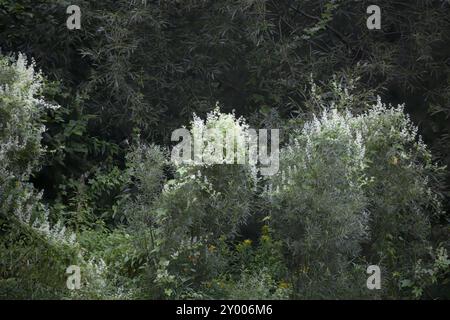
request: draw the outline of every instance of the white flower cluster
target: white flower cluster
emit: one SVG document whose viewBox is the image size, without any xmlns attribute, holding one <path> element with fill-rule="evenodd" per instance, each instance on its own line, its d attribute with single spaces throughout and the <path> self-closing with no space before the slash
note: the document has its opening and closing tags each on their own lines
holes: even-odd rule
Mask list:
<svg viewBox="0 0 450 320">
<path fill-rule="evenodd" d="M 66 227 L 59 220 L 55 225 L 51 226 L 48 217 L 48 210 L 44 210 L 44 212 L 41 217 L 35 219 L 31 225 L 33 228 L 35 230 L 45 237 L 46 237 L 49 242 L 56 244 L 61 244 L 74 245 L 76 241 L 76 237 L 75 233 L 66 230 Z"/>
<path fill-rule="evenodd" d="M 249 136 L 249 128 L 242 117 L 236 118 L 235 113 L 227 114 L 221 113 L 217 105 L 214 110 L 207 115 L 206 121 L 202 119 L 195 114 L 191 126 L 191 131 L 194 143 L 194 156 L 193 165 L 225 164 L 244 163 L 247 155 Z"/>
<path fill-rule="evenodd" d="M 312 120 L 306 123 L 302 129 L 297 131 L 291 138 L 290 142 L 285 148 L 281 150 L 281 169 L 274 181 L 276 186 L 275 187 L 270 184 L 266 187 L 266 192 L 272 195 L 289 189 L 289 187 L 298 183 L 298 179 L 302 179 L 303 173 L 327 159 L 339 161 L 344 160 L 346 164 L 347 171 L 343 173 L 348 180 L 352 182 L 350 175 L 354 174 L 355 170 L 360 172 L 364 169 L 365 163 L 365 148 L 361 130 L 355 130 L 354 122 L 356 118 L 352 116 L 350 112 L 340 112 L 335 109 L 328 110 L 324 110 L 320 117 L 314 116 Z"/>
<path fill-rule="evenodd" d="M 40 93 L 42 85 L 42 77 L 40 73 L 35 71 L 35 64 L 33 60 L 28 64 L 26 57 L 20 53 L 15 61 L 2 57 L 0 61 L 0 112 L 1 116 L 0 123 L 0 210 L 15 218 L 21 223 L 31 228 L 54 243 L 64 243 L 73 244 L 75 240 L 74 235 L 67 233 L 64 226 L 60 222 L 51 227 L 48 217 L 48 211 L 40 202 L 42 194 L 36 193 L 32 185 L 26 182 L 31 172 L 37 164 L 40 155 L 43 150 L 41 143 L 41 137 L 45 127 L 41 124 L 40 117 L 43 111 L 47 108 L 54 109 L 58 107 L 47 103 L 41 98 Z"/>
<path fill-rule="evenodd" d="M 266 129 L 254 130 L 256 129 L 250 129 L 243 118 L 236 118 L 235 114 L 225 114 L 220 112 L 219 107 L 216 106 L 214 110 L 208 114 L 205 121 L 194 114 L 194 118 L 192 122 L 190 131 L 185 128 L 175 130 L 172 134 L 172 141 L 177 141 L 182 137 L 182 142 L 175 146 L 172 150 L 172 155 L 171 159 L 174 164 L 179 167 L 185 166 L 202 167 L 206 168 L 215 165 L 229 165 L 234 164 L 247 166 L 256 178 L 257 172 L 259 172 L 263 175 L 272 175 L 279 171 L 279 129 L 270 129 L 270 138 Z M 270 141 L 270 153 L 268 145 Z"/>
</svg>

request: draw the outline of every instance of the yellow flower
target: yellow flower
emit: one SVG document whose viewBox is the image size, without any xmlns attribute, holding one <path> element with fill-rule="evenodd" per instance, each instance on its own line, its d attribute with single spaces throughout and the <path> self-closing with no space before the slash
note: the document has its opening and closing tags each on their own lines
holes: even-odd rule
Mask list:
<svg viewBox="0 0 450 320">
<path fill-rule="evenodd" d="M 304 273 L 304 274 L 308 273 L 309 269 L 309 267 L 305 265 L 301 267 L 300 266 L 299 272 Z"/>
<path fill-rule="evenodd" d="M 251 246 L 252 244 L 252 240 L 248 239 L 247 239 L 243 241 L 243 244 L 247 246 Z"/>
<path fill-rule="evenodd" d="M 281 283 L 280 281 L 279 288 L 286 289 L 288 289 L 290 285 L 288 285 L 290 284 L 284 281 L 282 281 Z"/>
</svg>

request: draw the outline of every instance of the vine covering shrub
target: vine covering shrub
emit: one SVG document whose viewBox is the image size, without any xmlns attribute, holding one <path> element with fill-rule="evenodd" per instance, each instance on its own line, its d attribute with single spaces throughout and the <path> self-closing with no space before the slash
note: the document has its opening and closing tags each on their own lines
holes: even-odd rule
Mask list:
<svg viewBox="0 0 450 320">
<path fill-rule="evenodd" d="M 75 234 L 65 226 L 64 221 L 51 216 L 50 208 L 42 201 L 42 192 L 38 192 L 29 180 L 33 172 L 38 168 L 44 149 L 41 144 L 42 133 L 46 130 L 41 119 L 47 108 L 58 108 L 45 102 L 41 94 L 44 84 L 44 80 L 40 73 L 35 70 L 34 62 L 28 63 L 27 58 L 19 53 L 17 58 L 0 56 L 0 265 L 0 298 L 33 299 L 53 299 L 75 296 L 66 287 L 66 268 L 71 265 L 80 265 L 85 276 L 82 282 L 85 286 L 82 297 L 87 298 L 103 297 L 109 295 L 114 296 L 114 291 L 102 292 L 105 287 L 100 271 L 101 261 L 87 260 L 75 238 Z"/>
<path fill-rule="evenodd" d="M 41 119 L 42 113 L 49 107 L 40 96 L 43 78 L 34 68 L 34 63 L 28 64 L 26 57 L 19 54 L 17 58 L 0 56 L 0 222 L 0 272 L 2 276 L 0 280 L 0 297 L 30 297 L 47 298 L 60 296 L 64 283 L 63 261 L 68 261 L 74 239 L 65 231 L 65 227 L 60 223 L 54 225 L 50 223 L 48 209 L 40 202 L 41 196 L 28 181 L 32 172 L 38 165 L 43 149 L 41 145 L 41 135 L 44 129 Z M 41 272 L 46 269 L 51 272 Z"/>
<path fill-rule="evenodd" d="M 368 111 L 359 115 L 327 108 L 320 117 L 306 123 L 303 129 L 294 133 L 289 144 L 281 152 L 281 169 L 279 174 L 271 179 L 266 192 L 271 204 L 271 220 L 279 238 L 283 240 L 289 252 L 288 260 L 293 271 L 298 274 L 298 292 L 315 297 L 333 297 L 342 289 L 349 289 L 353 271 L 367 264 L 380 265 L 386 275 L 382 294 L 395 296 L 399 294 L 399 278 L 414 272 L 415 264 L 427 256 L 427 249 L 430 245 L 431 230 L 430 223 L 432 218 L 441 214 L 439 195 L 433 191 L 433 179 L 438 179 L 441 169 L 432 162 L 430 153 L 417 134 L 417 129 L 405 114 L 403 107 L 388 107 L 379 102 Z M 364 283 L 361 278 L 355 288 L 347 292 L 352 297 L 359 294 Z M 329 291 L 330 283 L 342 285 Z M 340 281 L 335 277 L 343 277 L 346 281 Z"/>
</svg>

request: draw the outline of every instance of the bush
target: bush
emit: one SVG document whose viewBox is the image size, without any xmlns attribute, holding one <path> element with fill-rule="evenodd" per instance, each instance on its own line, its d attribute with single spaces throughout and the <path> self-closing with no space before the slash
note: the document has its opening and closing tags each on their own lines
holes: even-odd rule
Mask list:
<svg viewBox="0 0 450 320">
<path fill-rule="evenodd" d="M 24 56 L 19 54 L 17 59 L 0 56 L 0 234 L 0 298 L 33 299 L 46 299 L 67 298 L 76 296 L 66 288 L 67 275 L 65 273 L 68 266 L 77 265 L 81 266 L 84 291 L 78 293 L 77 297 L 103 297 L 108 294 L 100 289 L 106 287 L 100 274 L 102 261 L 86 260 L 83 250 L 75 240 L 75 235 L 65 227 L 63 221 L 50 218 L 50 211 L 42 201 L 42 193 L 38 193 L 29 181 L 31 175 L 38 167 L 44 150 L 41 144 L 41 136 L 45 129 L 41 118 L 46 108 L 56 108 L 45 102 L 40 94 L 43 87 L 43 78 L 35 69 L 33 62 L 29 64 Z"/>
<path fill-rule="evenodd" d="M 368 260 L 381 266 L 385 275 L 392 275 L 391 282 L 386 290 L 391 297 L 398 296 L 398 277 L 394 277 L 395 274 L 410 275 L 413 271 L 417 262 L 427 256 L 431 242 L 431 221 L 442 215 L 441 200 L 440 195 L 434 191 L 442 173 L 442 169 L 432 162 L 432 156 L 417 133 L 418 129 L 413 124 L 405 113 L 403 106 L 388 108 L 379 101 L 370 111 L 355 119 L 355 130 L 360 130 L 363 137 L 366 153 L 366 174 L 370 181 L 365 187 L 365 193 L 369 201 L 367 208 L 370 212 L 370 226 L 371 234 L 370 241 L 365 244 L 365 253 Z"/>
<path fill-rule="evenodd" d="M 223 242 L 217 247 L 209 247 L 209 250 L 217 253 L 216 256 L 222 259 L 226 262 L 219 275 L 210 281 L 206 282 L 202 289 L 205 295 L 217 299 L 225 298 L 228 299 L 288 299 L 292 297 L 292 283 L 282 255 L 282 242 L 274 239 L 272 233 L 268 224 L 264 224 L 261 231 L 261 235 L 257 242 L 249 239 L 231 243 Z"/>
<path fill-rule="evenodd" d="M 212 242 L 222 236 L 229 238 L 234 237 L 250 215 L 253 195 L 256 187 L 256 168 L 250 164 L 226 163 L 228 156 L 225 151 L 223 157 L 217 158 L 211 150 L 220 149 L 226 149 L 225 142 L 225 136 L 228 131 L 232 133 L 231 139 L 236 140 L 235 154 L 231 158 L 235 161 L 239 154 L 246 156 L 245 142 L 248 136 L 248 128 L 243 119 L 236 119 L 234 114 L 222 114 L 217 107 L 213 112 L 209 113 L 205 121 L 195 116 L 191 124 L 191 134 L 195 144 L 202 145 L 203 155 L 203 163 L 196 160 L 179 163 L 175 163 L 175 178 L 167 183 L 161 200 L 168 207 L 163 209 L 168 213 L 167 218 L 173 221 L 167 225 L 171 228 L 187 228 L 190 237 L 211 237 Z M 185 235 L 187 231 L 168 230 L 169 234 Z M 209 129 L 216 130 L 212 136 L 204 133 Z"/>
<path fill-rule="evenodd" d="M 431 162 L 431 156 L 417 134 L 417 130 L 405 114 L 402 107 L 388 108 L 380 102 L 366 113 L 356 116 L 334 109 L 325 110 L 321 117 L 306 123 L 303 129 L 294 133 L 290 143 L 281 152 L 281 169 L 279 174 L 272 179 L 267 189 L 272 206 L 271 220 L 279 238 L 284 240 L 289 253 L 288 259 L 294 274 L 300 274 L 297 291 L 302 296 L 328 298 L 348 296 L 359 297 L 365 284 L 364 277 L 356 276 L 355 269 L 362 273 L 368 264 L 376 264 L 382 267 L 384 280 L 383 291 L 384 296 L 395 296 L 398 283 L 395 275 L 412 272 L 417 261 L 425 256 L 431 233 L 429 218 L 440 213 L 439 197 L 433 190 L 432 181 L 439 175 L 439 168 Z M 308 280 L 314 287 L 308 287 Z"/>
<path fill-rule="evenodd" d="M 252 272 L 244 270 L 240 273 L 237 279 L 224 277 L 221 279 L 216 279 L 211 285 L 211 291 L 215 289 L 216 293 L 215 299 L 250 300 L 285 300 L 290 298 L 291 294 L 291 290 L 286 282 L 278 282 L 274 279 L 272 274 L 264 268 L 260 270 Z"/>
<path fill-rule="evenodd" d="M 28 65 L 25 57 L 19 54 L 17 59 L 0 56 L 0 218 L 0 262 L 1 281 L 0 286 L 0 296 L 22 298 L 26 297 L 37 298 L 52 298 L 62 296 L 65 283 L 64 272 L 75 252 L 73 246 L 74 240 L 61 223 L 51 225 L 47 208 L 40 201 L 41 195 L 36 192 L 28 180 L 32 172 L 38 165 L 43 150 L 40 143 L 44 127 L 39 119 L 48 106 L 39 95 L 42 87 L 42 76 L 34 70 L 34 62 Z"/>
<path fill-rule="evenodd" d="M 302 130 L 295 133 L 289 145 L 280 152 L 280 173 L 271 180 L 268 193 L 272 207 L 271 220 L 278 235 L 284 240 L 290 254 L 290 263 L 294 270 L 316 270 L 316 275 L 325 274 L 337 274 L 343 271 L 352 259 L 358 256 L 361 250 L 360 242 L 368 237 L 368 222 L 367 201 L 362 187 L 367 181 L 364 173 L 365 163 L 365 151 L 361 135 L 352 130 L 350 114 L 341 114 L 334 110 L 324 112 L 322 116 L 306 124 Z M 301 287 L 305 284 L 300 282 L 297 290 L 304 291 Z M 324 288 L 316 288 L 317 295 Z"/>
<path fill-rule="evenodd" d="M 43 112 L 48 106 L 39 95 L 42 85 L 42 76 L 34 70 L 34 62 L 28 65 L 26 59 L 23 55 L 19 54 L 17 59 L 0 56 L 0 126 L 1 158 L 3 170 L 6 170 L 17 176 L 26 178 L 36 166 L 42 153 L 41 143 L 41 137 L 44 127 L 40 120 Z"/>
<path fill-rule="evenodd" d="M 131 227 L 138 229 L 142 236 L 144 248 L 148 258 L 149 275 L 157 282 L 161 284 L 162 289 L 159 294 L 172 297 L 179 296 L 192 285 L 196 287 L 204 280 L 214 276 L 216 267 L 213 256 L 208 250 L 208 246 L 217 244 L 220 238 L 233 239 L 238 233 L 240 228 L 251 213 L 251 205 L 255 184 L 255 171 L 248 165 L 226 165 L 207 163 L 172 163 L 170 168 L 164 151 L 158 147 L 139 144 L 128 156 L 128 172 L 131 184 L 135 189 L 124 202 L 124 210 Z M 220 134 L 231 128 L 236 134 L 235 138 L 242 138 L 246 133 L 247 127 L 241 119 L 236 119 L 233 115 L 221 114 L 217 109 L 209 114 L 205 122 L 195 116 L 190 133 L 199 138 L 205 149 L 209 148 L 217 137 L 197 135 L 206 128 L 216 128 Z M 170 172 L 174 175 L 173 179 L 166 181 L 166 173 Z"/>
</svg>

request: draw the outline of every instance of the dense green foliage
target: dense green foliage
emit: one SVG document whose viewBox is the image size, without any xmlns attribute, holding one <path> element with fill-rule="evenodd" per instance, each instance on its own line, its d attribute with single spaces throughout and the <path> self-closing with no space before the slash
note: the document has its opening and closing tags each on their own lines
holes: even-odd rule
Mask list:
<svg viewBox="0 0 450 320">
<path fill-rule="evenodd" d="M 435 299 L 450 298 L 450 224 L 449 208 L 450 156 L 450 2 L 445 0 L 365 1 L 298 0 L 132 1 L 0 0 L 0 298 L 41 299 L 172 299 L 176 298 L 273 299 L 345 298 L 386 299 L 412 298 Z M 281 129 L 280 171 L 274 176 L 261 176 L 257 165 L 183 164 L 170 162 L 171 132 L 186 125 L 193 135 L 206 128 L 233 129 L 238 139 L 247 137 L 249 128 Z M 80 5 L 82 12 L 82 30 L 66 29 L 66 7 L 71 4 Z M 382 7 L 382 30 L 368 30 L 366 8 L 373 3 Z M 379 265 L 382 270 L 382 290 L 367 290 L 367 265 Z M 66 267 L 80 265 L 82 283 L 80 291 L 66 289 Z M 201 137 L 202 146 L 212 146 L 212 137 Z"/>
</svg>

